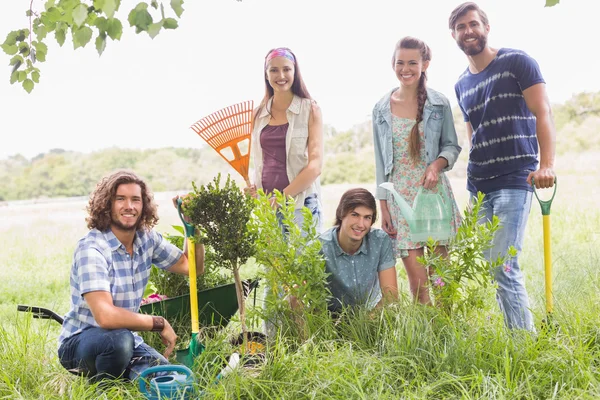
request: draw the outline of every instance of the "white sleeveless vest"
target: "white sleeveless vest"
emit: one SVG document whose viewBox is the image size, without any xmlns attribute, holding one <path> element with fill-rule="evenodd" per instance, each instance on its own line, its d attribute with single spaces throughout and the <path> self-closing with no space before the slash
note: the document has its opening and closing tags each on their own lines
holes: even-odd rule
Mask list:
<svg viewBox="0 0 600 400">
<path fill-rule="evenodd" d="M 290 184 L 296 177 L 308 164 L 308 125 L 311 109 L 311 100 L 294 95 L 292 102 L 286 112 L 287 119 L 289 124 L 286 136 L 286 171 Z M 254 179 L 257 189 L 262 187 L 263 155 L 262 149 L 260 145 L 260 134 L 262 130 L 270 121 L 270 115 L 267 111 L 271 106 L 273 98 L 268 101 L 267 106 L 262 109 L 254 122 L 254 128 L 252 134 L 252 157 L 254 164 Z M 315 193 L 320 198 L 320 182 L 318 177 L 305 191 L 298 194 L 294 197 L 296 210 L 302 208 L 306 197 Z"/>
</svg>

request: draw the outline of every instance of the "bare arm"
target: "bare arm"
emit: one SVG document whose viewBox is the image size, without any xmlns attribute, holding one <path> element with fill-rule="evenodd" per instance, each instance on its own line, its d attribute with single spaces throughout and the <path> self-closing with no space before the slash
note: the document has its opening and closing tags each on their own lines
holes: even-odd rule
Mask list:
<svg viewBox="0 0 600 400">
<path fill-rule="evenodd" d="M 397 275 L 396 268 L 392 267 L 380 272 L 379 273 L 379 281 L 382 294 L 382 298 L 377 305 L 377 308 L 387 303 L 392 302 L 398 299 L 398 292 Z"/>
<path fill-rule="evenodd" d="M 317 104 L 313 102 L 308 125 L 308 164 L 283 191 L 285 195 L 294 197 L 309 187 L 321 174 L 323 159 L 323 124 L 321 111 Z"/>
<path fill-rule="evenodd" d="M 531 184 L 531 179 L 534 177 L 536 188 L 548 188 L 554 186 L 555 175 L 554 171 L 555 145 L 556 134 L 551 112 L 551 108 L 544 83 L 538 83 L 522 91 L 526 103 L 529 109 L 536 117 L 536 133 L 540 150 L 540 165 L 538 170 L 530 173 L 527 179 L 528 184 Z"/>
<path fill-rule="evenodd" d="M 184 253 L 177 262 L 177 263 L 167 269 L 170 272 L 179 274 L 184 275 L 189 275 L 189 267 L 187 241 L 186 239 L 184 242 Z M 204 264 L 205 252 L 203 244 L 197 243 L 195 245 L 195 250 L 196 268 L 197 274 L 204 274 Z"/>
</svg>

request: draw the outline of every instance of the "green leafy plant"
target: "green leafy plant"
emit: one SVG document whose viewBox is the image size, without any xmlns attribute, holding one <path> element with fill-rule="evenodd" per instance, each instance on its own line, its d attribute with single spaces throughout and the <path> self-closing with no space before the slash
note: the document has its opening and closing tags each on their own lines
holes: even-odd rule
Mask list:
<svg viewBox="0 0 600 400">
<path fill-rule="evenodd" d="M 239 272 L 240 267 L 255 253 L 255 234 L 248 229 L 248 225 L 254 206 L 253 200 L 242 192 L 230 175 L 228 175 L 225 185 L 221 186 L 221 174 L 217 174 L 213 181 L 198 187 L 192 181 L 193 192 L 186 196 L 182 205 L 183 212 L 197 228 L 198 234 L 195 239 L 213 249 L 215 263 L 221 267 L 231 270 L 234 277 L 244 342 L 247 340 L 247 332 L 245 306 L 245 300 Z"/>
<path fill-rule="evenodd" d="M 152 291 L 147 294 L 156 293 L 164 295 L 170 298 L 190 293 L 189 292 L 189 278 L 183 275 L 175 274 L 169 272 L 153 266 L 150 275 L 148 288 L 152 287 Z M 230 283 L 231 279 L 223 271 L 215 261 L 215 257 L 214 252 L 210 246 L 205 246 L 204 273 L 197 276 L 197 286 L 198 290 L 203 290 L 225 284 Z M 171 227 L 180 234 L 163 234 L 164 238 L 182 250 L 185 238 L 183 228 L 183 226 L 175 225 Z"/>
<path fill-rule="evenodd" d="M 86 46 L 95 34 L 95 46 L 100 56 L 105 50 L 108 38 L 114 41 L 121 39 L 123 25 L 120 19 L 115 16 L 121 5 L 121 0 L 91 0 L 86 2 L 79 0 L 47 0 L 44 5 L 44 11 L 38 12 L 32 8 L 33 1 L 25 14 L 29 19 L 29 27 L 9 32 L 1 47 L 5 53 L 12 57 L 10 61 L 11 70 L 10 83 L 20 82 L 25 90 L 30 93 L 40 78 L 40 70 L 33 64 L 46 61 L 48 48 L 45 42 L 48 34 L 53 33 L 57 43 L 62 47 L 69 32 L 75 49 Z M 183 10 L 183 0 L 170 0 L 170 6 L 176 17 L 166 16 L 163 0 L 140 1 L 128 14 L 127 20 L 137 33 L 146 32 L 152 39 L 163 29 L 176 29 Z"/>
<path fill-rule="evenodd" d="M 286 199 L 282 193 L 275 190 L 278 207 L 277 212 L 273 209 L 268 198 L 263 191 L 259 189 L 250 228 L 256 238 L 256 261 L 265 267 L 262 274 L 269 289 L 266 295 L 265 309 L 255 311 L 263 314 L 263 319 L 281 324 L 286 324 L 289 329 L 302 328 L 301 338 L 307 338 L 315 327 L 309 322 L 320 320 L 314 316 L 327 314 L 327 302 L 331 295 L 327 287 L 327 276 L 324 259 L 321 253 L 321 247 L 311 211 L 305 206 L 302 210 L 304 221 L 301 227 L 296 224 L 294 217 L 295 206 L 291 198 Z"/>
<path fill-rule="evenodd" d="M 433 268 L 432 289 L 436 303 L 446 314 L 451 315 L 457 313 L 465 314 L 469 310 L 481 308 L 484 297 L 483 292 L 493 284 L 494 270 L 498 268 L 504 268 L 505 262 L 511 257 L 516 256 L 516 249 L 512 246 L 506 254 L 499 255 L 496 259 L 489 261 L 484 257 L 485 251 L 492 248 L 495 233 L 501 228 L 498 217 L 494 215 L 491 221 L 480 223 L 480 214 L 484 199 L 483 193 L 479 192 L 477 196 L 469 205 L 465 211 L 464 217 L 455 237 L 447 247 L 449 256 L 445 257 L 434 251 L 437 244 L 433 239 L 429 241 L 423 257 L 417 258 L 422 265 Z"/>
</svg>

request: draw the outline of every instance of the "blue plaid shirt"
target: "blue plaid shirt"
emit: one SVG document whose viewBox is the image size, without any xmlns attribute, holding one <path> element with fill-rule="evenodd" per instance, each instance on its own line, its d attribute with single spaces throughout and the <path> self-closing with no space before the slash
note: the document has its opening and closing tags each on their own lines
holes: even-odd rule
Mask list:
<svg viewBox="0 0 600 400">
<path fill-rule="evenodd" d="M 114 306 L 123 308 L 133 312 L 138 312 L 146 285 L 148 281 L 152 263 L 162 269 L 166 269 L 174 265 L 182 255 L 182 251 L 167 241 L 156 231 L 137 231 L 133 245 L 133 258 L 127 252 L 125 246 L 118 240 L 110 229 L 103 232 L 93 229 L 77 243 L 70 277 L 71 295 L 71 309 L 65 316 L 61 333 L 58 340 L 60 345 L 67 338 L 80 332 L 89 327 L 99 327 L 94 319 L 90 309 L 82 295 L 94 291 L 105 291 L 111 293 Z M 135 348 L 144 341 L 141 337 L 135 334 Z"/>
</svg>

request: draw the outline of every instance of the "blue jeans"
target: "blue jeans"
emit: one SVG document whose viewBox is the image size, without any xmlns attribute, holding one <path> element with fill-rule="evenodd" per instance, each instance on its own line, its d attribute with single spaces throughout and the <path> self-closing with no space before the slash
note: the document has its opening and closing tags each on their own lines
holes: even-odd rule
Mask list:
<svg viewBox="0 0 600 400">
<path fill-rule="evenodd" d="M 311 211 L 316 229 L 316 231 L 319 235 L 323 231 L 322 210 L 322 206 L 320 201 L 316 193 L 312 194 L 307 196 L 304 201 L 304 207 L 306 207 Z M 304 217 L 302 214 L 302 208 L 294 210 L 294 220 L 297 226 L 302 228 L 304 221 Z M 286 229 L 282 222 L 282 215 L 278 212 L 277 214 L 278 222 L 284 233 L 286 233 Z M 305 233 L 303 231 L 303 236 Z"/>
<path fill-rule="evenodd" d="M 167 360 L 153 348 L 144 343 L 134 348 L 134 337 L 131 331 L 124 329 L 109 330 L 101 328 L 92 327 L 64 340 L 59 349 L 58 354 L 61 364 L 67 370 L 88 376 L 93 381 L 98 381 L 104 379 L 125 378 L 133 381 L 147 368 L 157 365 L 170 364 Z"/>
<path fill-rule="evenodd" d="M 527 221 L 531 206 L 532 192 L 519 189 L 502 189 L 485 195 L 480 222 L 491 220 L 494 214 L 499 218 L 500 228 L 495 235 L 492 248 L 485 252 L 485 258 L 492 261 L 500 255 L 506 255 L 508 248 L 513 245 L 517 251 L 517 255 L 507 260 L 504 265 L 497 268 L 494 272 L 494 276 L 498 285 L 496 298 L 504 317 L 506 325 L 511 329 L 515 328 L 535 331 L 528 295 L 525 286 L 524 278 L 517 259 L 521 253 Z"/>
</svg>

